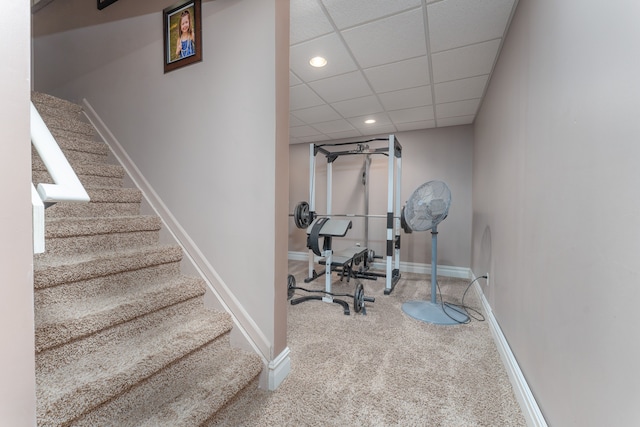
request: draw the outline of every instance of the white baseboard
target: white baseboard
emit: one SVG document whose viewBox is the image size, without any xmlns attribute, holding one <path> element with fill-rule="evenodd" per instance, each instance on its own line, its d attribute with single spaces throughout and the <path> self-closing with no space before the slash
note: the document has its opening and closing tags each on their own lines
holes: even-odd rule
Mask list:
<svg viewBox="0 0 640 427">
<path fill-rule="evenodd" d="M 529 427 L 547 427 L 547 424 L 529 386 L 507 341 L 478 282 L 475 281 L 474 288 L 481 302 L 493 337 L 510 380 L 517 400 L 520 406 L 525 419 Z"/>
<path fill-rule="evenodd" d="M 471 270 L 467 268 L 443 265 L 438 264 L 437 270 L 437 274 L 441 276 L 467 279 L 471 279 Z M 431 274 L 431 265 L 429 264 L 406 262 L 399 262 L 400 268 L 400 272 L 406 272 L 422 274 Z M 288 251 L 288 259 L 300 261 L 308 261 L 308 253 L 304 252 Z M 381 260 L 373 263 L 372 269 L 385 270 L 386 268 L 385 264 Z M 318 257 L 314 256 L 316 262 L 318 261 Z"/>
<path fill-rule="evenodd" d="M 291 370 L 290 350 L 287 346 L 276 358 L 269 362 L 266 368 L 263 372 L 263 375 L 260 380 L 260 388 L 266 389 L 270 391 L 276 390 L 285 378 L 287 377 Z"/>
</svg>

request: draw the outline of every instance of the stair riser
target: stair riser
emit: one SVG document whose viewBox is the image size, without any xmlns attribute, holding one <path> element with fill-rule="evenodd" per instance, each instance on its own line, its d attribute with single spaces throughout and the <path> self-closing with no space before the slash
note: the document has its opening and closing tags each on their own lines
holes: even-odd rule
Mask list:
<svg viewBox="0 0 640 427">
<path fill-rule="evenodd" d="M 46 265 L 48 254 L 36 257 L 34 265 L 34 287 L 41 288 L 60 285 L 66 283 L 92 279 L 98 277 L 121 273 L 168 263 L 182 261 L 182 250 L 178 247 L 172 246 L 150 251 L 131 252 L 107 258 L 93 258 L 67 264 L 50 266 Z"/>
<path fill-rule="evenodd" d="M 65 117 L 42 115 L 44 122 L 53 133 L 59 130 L 85 136 L 90 139 L 94 138 L 96 134 L 95 130 L 91 124 L 77 119 L 70 119 Z"/>
<path fill-rule="evenodd" d="M 102 216 L 107 217 L 138 215 L 140 214 L 140 203 L 99 203 L 91 202 L 89 203 L 59 203 L 45 210 L 45 216 L 51 218 L 74 217 L 98 217 Z"/>
<path fill-rule="evenodd" d="M 78 174 L 77 176 L 84 187 L 123 187 L 123 179 L 118 177 L 109 177 L 89 175 L 84 175 Z M 32 182 L 37 185 L 37 183 L 53 183 L 53 181 L 49 174 L 49 173 L 41 171 L 32 171 Z"/>
<path fill-rule="evenodd" d="M 78 104 L 62 99 L 46 94 L 36 92 L 32 92 L 31 100 L 37 108 L 38 106 L 43 105 L 61 111 L 80 113 L 82 111 L 82 107 Z"/>
<path fill-rule="evenodd" d="M 130 248 L 149 246 L 158 242 L 159 238 L 159 231 L 145 231 L 122 233 L 112 233 L 100 235 L 82 236 L 73 236 L 62 238 L 46 238 L 46 251 L 48 254 L 61 255 L 70 255 L 96 253 L 104 251 L 113 251 Z"/>
<path fill-rule="evenodd" d="M 107 155 L 79 151 L 63 150 L 63 153 L 71 165 L 75 163 L 106 163 L 107 159 Z"/>
<path fill-rule="evenodd" d="M 54 128 L 50 128 L 51 133 L 57 141 L 60 140 L 78 140 L 94 142 L 98 142 L 99 139 L 96 133 L 88 134 L 80 133 L 67 130 Z"/>
<path fill-rule="evenodd" d="M 149 283 L 164 281 L 177 277 L 180 273 L 180 262 L 173 262 L 140 269 L 68 283 L 46 288 L 35 289 L 34 302 L 36 312 L 43 309 L 50 304 L 57 304 L 93 298 L 97 295 L 120 292 L 138 286 L 143 286 Z"/>
<path fill-rule="evenodd" d="M 89 305 L 90 301 L 109 301 L 109 305 L 102 308 L 95 307 L 81 312 L 82 306 L 78 305 L 77 301 L 70 301 L 68 305 L 61 303 L 40 310 L 36 316 L 36 331 L 35 338 L 36 352 L 43 351 L 93 334 L 139 317 L 144 316 L 172 305 L 194 298 L 204 296 L 204 282 L 182 278 L 174 281 L 160 282 L 145 286 L 137 286 L 132 289 L 122 289 L 119 294 L 120 298 L 114 299 L 113 294 L 116 290 L 112 289 L 110 293 L 92 296 L 85 298 L 85 304 Z M 72 312 L 65 312 L 63 307 L 67 307 Z"/>
<path fill-rule="evenodd" d="M 33 102 L 36 108 L 42 117 L 57 117 L 62 119 L 71 120 L 86 121 L 86 117 L 82 111 L 82 108 L 79 106 L 75 106 L 71 109 L 67 109 L 48 105 L 48 104 L 40 102 Z"/>
<path fill-rule="evenodd" d="M 75 151 L 91 153 L 107 156 L 110 151 L 108 146 L 102 142 L 87 139 L 77 135 L 57 136 L 54 133 L 54 138 L 57 144 L 63 152 L 70 151 Z M 37 152 L 33 147 L 32 152 Z"/>
</svg>

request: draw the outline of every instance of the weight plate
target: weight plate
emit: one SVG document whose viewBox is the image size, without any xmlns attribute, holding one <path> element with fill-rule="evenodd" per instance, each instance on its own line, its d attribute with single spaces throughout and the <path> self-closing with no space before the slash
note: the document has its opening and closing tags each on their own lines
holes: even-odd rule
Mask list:
<svg viewBox="0 0 640 427">
<path fill-rule="evenodd" d="M 288 276 L 288 298 L 286 299 L 291 299 L 293 296 L 295 291 L 296 281 L 294 276 L 290 274 Z"/>
<path fill-rule="evenodd" d="M 313 221 L 314 217 L 313 213 L 310 212 L 310 208 L 308 202 L 302 201 L 297 204 L 294 210 L 294 221 L 297 227 L 301 229 L 305 229 L 309 227 Z"/>
<path fill-rule="evenodd" d="M 361 282 L 358 282 L 354 295 L 354 309 L 356 313 L 359 313 L 364 307 L 364 290 L 363 286 Z"/>
</svg>

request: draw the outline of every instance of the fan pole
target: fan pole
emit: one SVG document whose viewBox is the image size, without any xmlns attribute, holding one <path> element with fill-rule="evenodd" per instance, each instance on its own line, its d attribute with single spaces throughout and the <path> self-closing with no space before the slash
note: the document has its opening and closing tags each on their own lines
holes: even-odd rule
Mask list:
<svg viewBox="0 0 640 427">
<path fill-rule="evenodd" d="M 434 226 L 431 232 L 432 238 L 432 244 L 431 271 L 431 304 L 437 304 L 437 237 L 438 233 L 437 230 L 437 226 Z"/>
<path fill-rule="evenodd" d="M 446 312 L 443 304 L 437 303 L 437 226 L 434 226 L 431 231 L 432 237 L 431 286 L 431 301 L 411 301 L 405 302 L 402 306 L 403 311 L 410 316 L 418 320 L 429 323 L 441 325 L 454 325 L 467 322 L 469 318 L 464 314 L 449 308 Z"/>
</svg>

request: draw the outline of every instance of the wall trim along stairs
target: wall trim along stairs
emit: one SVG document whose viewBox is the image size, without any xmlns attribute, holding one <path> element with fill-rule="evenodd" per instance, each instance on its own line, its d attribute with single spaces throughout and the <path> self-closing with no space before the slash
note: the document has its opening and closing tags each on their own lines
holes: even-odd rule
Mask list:
<svg viewBox="0 0 640 427">
<path fill-rule="evenodd" d="M 145 201 L 162 220 L 173 240 L 182 247 L 185 261 L 189 263 L 189 267 L 205 281 L 210 295 L 206 300 L 218 305 L 230 314 L 235 325 L 232 331 L 238 331 L 242 336 L 244 346 L 250 347 L 262 358 L 264 366 L 260 379 L 260 388 L 275 390 L 290 372 L 289 349 L 285 348 L 279 355 L 272 355 L 272 345 L 249 314 L 233 294 L 225 283 L 159 197 L 112 133 L 93 108 L 87 99 L 83 99 L 82 103 L 86 117 L 95 128 L 99 135 L 125 170 L 129 178 L 142 193 Z M 236 338 L 234 342 L 239 343 Z"/>
</svg>

